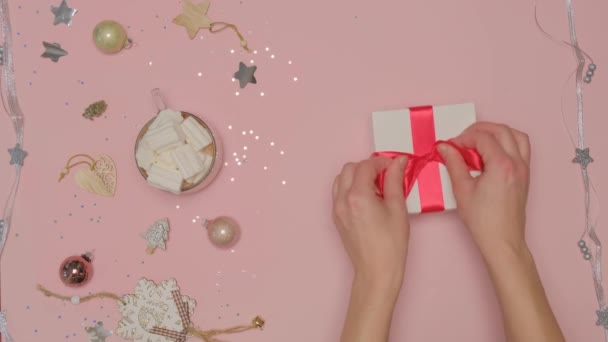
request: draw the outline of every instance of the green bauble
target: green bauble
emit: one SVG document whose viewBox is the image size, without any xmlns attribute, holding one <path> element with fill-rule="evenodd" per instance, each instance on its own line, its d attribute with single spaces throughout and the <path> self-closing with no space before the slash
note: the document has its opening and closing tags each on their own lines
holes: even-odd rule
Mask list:
<svg viewBox="0 0 608 342">
<path fill-rule="evenodd" d="M 99 50 L 107 54 L 115 54 L 130 44 L 126 31 L 122 25 L 117 22 L 110 20 L 106 20 L 99 23 L 95 28 L 93 34 L 94 43 Z"/>
</svg>

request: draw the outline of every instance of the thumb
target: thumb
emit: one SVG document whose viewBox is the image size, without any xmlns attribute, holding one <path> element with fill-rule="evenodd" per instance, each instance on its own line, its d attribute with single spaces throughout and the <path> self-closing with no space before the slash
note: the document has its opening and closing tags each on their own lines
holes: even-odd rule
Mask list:
<svg viewBox="0 0 608 342">
<path fill-rule="evenodd" d="M 470 175 L 468 167 L 460 153 L 452 146 L 448 144 L 441 144 L 436 148 L 444 161 L 450 177 L 455 196 L 458 197 L 460 193 L 473 184 L 474 178 Z"/>
</svg>

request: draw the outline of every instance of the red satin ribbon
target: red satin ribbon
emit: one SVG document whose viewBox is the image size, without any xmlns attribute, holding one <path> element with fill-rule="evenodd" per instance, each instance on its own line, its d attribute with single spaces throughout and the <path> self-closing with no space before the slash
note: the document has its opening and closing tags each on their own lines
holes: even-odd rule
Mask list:
<svg viewBox="0 0 608 342">
<path fill-rule="evenodd" d="M 406 197 L 409 195 L 414 183 L 421 172 L 429 163 L 436 162 L 445 164 L 443 159 L 436 149 L 439 144 L 448 144 L 455 148 L 462 156 L 470 171 L 483 171 L 483 162 L 481 157 L 475 149 L 467 148 L 462 148 L 450 141 L 436 141 L 433 145 L 432 149 L 426 154 L 418 155 L 402 152 L 394 152 L 390 151 L 382 152 L 375 152 L 372 156 L 380 156 L 387 157 L 394 159 L 400 156 L 408 156 L 408 162 L 404 173 L 403 190 Z M 383 197 L 384 191 L 384 182 L 386 170 L 383 170 L 378 176 L 376 180 L 376 185 L 379 190 L 379 194 Z M 445 208 L 427 207 L 423 207 L 424 212 L 442 210 Z M 439 182 L 438 178 L 436 181 Z"/>
</svg>

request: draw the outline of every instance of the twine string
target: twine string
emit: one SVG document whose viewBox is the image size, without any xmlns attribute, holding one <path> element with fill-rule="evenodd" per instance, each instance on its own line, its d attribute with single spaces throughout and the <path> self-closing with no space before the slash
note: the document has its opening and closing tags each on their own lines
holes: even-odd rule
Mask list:
<svg viewBox="0 0 608 342">
<path fill-rule="evenodd" d="M 70 169 L 71 169 L 76 166 L 85 164 L 88 165 L 91 170 L 95 169 L 96 160 L 89 155 L 85 154 L 76 154 L 69 158 L 67 162 L 65 167 L 61 170 L 59 178 L 60 182 L 65 176 L 69 174 Z M 84 160 L 76 162 L 72 164 L 73 159 L 80 158 L 80 157 L 88 159 L 89 161 Z"/>
<path fill-rule="evenodd" d="M 227 29 L 232 29 L 240 40 L 241 47 L 248 52 L 251 52 L 251 50 L 248 46 L 248 44 L 244 37 L 241 33 L 236 25 L 229 23 L 219 21 L 221 22 L 214 22 L 210 24 L 209 31 L 212 33 L 218 33 L 223 31 Z"/>
</svg>

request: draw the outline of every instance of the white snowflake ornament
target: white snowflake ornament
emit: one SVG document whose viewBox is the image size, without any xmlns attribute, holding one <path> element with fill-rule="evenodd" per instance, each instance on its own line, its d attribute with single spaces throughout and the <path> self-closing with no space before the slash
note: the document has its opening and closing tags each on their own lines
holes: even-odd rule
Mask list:
<svg viewBox="0 0 608 342">
<path fill-rule="evenodd" d="M 187 296 L 177 295 L 181 300 L 181 309 L 177 306 L 175 297 L 179 292 L 179 288 L 175 279 L 166 280 L 157 285 L 152 281 L 143 278 L 138 281 L 134 294 L 124 296 L 118 303 L 122 317 L 115 332 L 124 339 L 136 342 L 173 342 L 177 339 L 151 332 L 156 329 L 161 329 L 173 332 L 185 332 L 190 322 L 183 322 L 182 317 L 189 317 L 193 315 L 196 302 Z"/>
<path fill-rule="evenodd" d="M 170 229 L 169 222 L 167 218 L 163 218 L 156 221 L 153 225 L 149 227 L 147 231 L 142 234 L 142 237 L 146 239 L 148 243 L 147 254 L 153 254 L 156 248 L 166 249 L 166 240 L 168 240 L 168 234 Z"/>
</svg>

